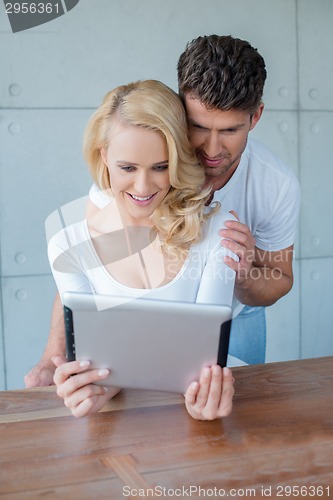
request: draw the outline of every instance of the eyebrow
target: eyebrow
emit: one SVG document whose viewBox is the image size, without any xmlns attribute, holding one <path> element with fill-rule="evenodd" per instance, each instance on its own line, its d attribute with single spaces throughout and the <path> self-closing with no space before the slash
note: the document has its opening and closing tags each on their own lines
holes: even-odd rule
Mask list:
<svg viewBox="0 0 333 500">
<path fill-rule="evenodd" d="M 116 164 L 121 165 L 125 165 L 140 166 L 137 163 L 125 160 L 120 160 L 116 161 Z M 164 160 L 164 161 L 154 163 L 150 166 L 155 166 L 168 165 L 168 160 Z"/>
<path fill-rule="evenodd" d="M 219 131 L 226 131 L 232 129 L 239 129 L 244 128 L 245 124 L 246 123 L 241 123 L 237 124 L 222 128 L 223 129 L 219 129 Z M 199 127 L 206 130 L 209 130 L 209 127 L 205 127 L 205 126 L 197 122 L 193 119 L 192 118 L 188 118 L 188 122 L 192 125 Z"/>
</svg>

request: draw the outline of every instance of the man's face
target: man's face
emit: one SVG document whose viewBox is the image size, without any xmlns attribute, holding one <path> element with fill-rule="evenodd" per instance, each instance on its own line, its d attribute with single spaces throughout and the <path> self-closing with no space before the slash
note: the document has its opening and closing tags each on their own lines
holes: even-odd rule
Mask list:
<svg viewBox="0 0 333 500">
<path fill-rule="evenodd" d="M 234 110 L 224 111 L 217 109 L 207 109 L 201 101 L 186 94 L 185 99 L 185 104 L 188 121 L 190 140 L 192 145 L 195 149 L 199 160 L 205 166 L 206 180 L 211 180 L 214 186 L 218 189 L 222 187 L 229 180 L 239 164 L 241 156 L 246 146 L 249 131 L 254 128 L 262 113 L 263 107 L 262 104 L 252 116 L 248 111 L 238 111 Z"/>
</svg>

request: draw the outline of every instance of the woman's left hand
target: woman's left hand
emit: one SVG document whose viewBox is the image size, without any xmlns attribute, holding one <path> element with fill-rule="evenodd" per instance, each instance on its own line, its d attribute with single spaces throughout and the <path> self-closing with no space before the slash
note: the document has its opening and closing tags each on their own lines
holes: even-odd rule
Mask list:
<svg viewBox="0 0 333 500">
<path fill-rule="evenodd" d="M 185 393 L 185 404 L 188 412 L 194 419 L 201 420 L 212 420 L 224 417 L 230 414 L 232 409 L 232 401 L 234 393 L 234 381 L 230 368 L 221 368 L 218 364 L 211 367 L 206 367 L 202 369 L 200 376 L 199 382 L 192 382 Z"/>
<path fill-rule="evenodd" d="M 104 406 L 106 402 L 117 394 L 120 390 L 119 388 L 109 387 L 103 387 L 94 383 L 102 380 L 108 376 L 109 370 L 105 369 L 99 370 L 90 368 L 90 361 L 75 361 L 67 362 L 66 359 L 60 356 L 55 356 L 52 360 L 56 368 L 54 378 L 54 382 L 57 388 L 57 394 L 64 400 L 65 406 L 67 406 L 75 417 L 81 417 L 93 414 L 99 411 Z"/>
</svg>

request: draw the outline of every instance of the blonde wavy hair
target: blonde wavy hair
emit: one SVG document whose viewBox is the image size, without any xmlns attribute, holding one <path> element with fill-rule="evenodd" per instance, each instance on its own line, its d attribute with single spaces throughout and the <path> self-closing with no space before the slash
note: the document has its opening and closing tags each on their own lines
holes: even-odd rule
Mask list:
<svg viewBox="0 0 333 500">
<path fill-rule="evenodd" d="M 205 180 L 204 169 L 199 164 L 189 141 L 185 110 L 178 95 L 172 90 L 161 82 L 154 80 L 144 80 L 120 86 L 107 93 L 101 105 L 90 119 L 84 133 L 83 149 L 84 157 L 90 169 L 92 177 L 99 188 L 112 194 L 108 167 L 104 164 L 101 154 L 101 149 L 108 147 L 108 131 L 113 119 L 120 119 L 126 124 L 144 128 L 161 133 L 165 139 L 168 152 L 168 170 L 171 187 L 168 193 L 151 217 L 153 224 L 161 239 L 166 250 L 172 253 L 187 251 L 192 244 L 200 241 L 202 234 L 202 224 L 217 208 L 207 212 L 205 205 L 210 196 L 211 188 L 202 188 Z"/>
</svg>

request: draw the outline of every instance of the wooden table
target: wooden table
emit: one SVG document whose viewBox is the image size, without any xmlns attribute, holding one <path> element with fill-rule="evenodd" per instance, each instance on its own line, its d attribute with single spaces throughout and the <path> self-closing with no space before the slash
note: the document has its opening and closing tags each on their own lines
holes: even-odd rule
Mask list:
<svg viewBox="0 0 333 500">
<path fill-rule="evenodd" d="M 148 498 L 221 498 L 223 494 L 238 498 L 254 497 L 259 498 L 328 498 L 333 496 L 333 357 L 323 358 L 236 368 L 233 372 L 236 379 L 236 393 L 232 415 L 220 421 L 202 422 L 191 419 L 185 411 L 183 397 L 171 394 L 128 390 L 120 394 L 99 414 L 81 419 L 72 417 L 52 388 L 0 392 L 0 498 L 17 499 L 25 498 L 102 499 L 143 498 L 144 489 Z"/>
</svg>

